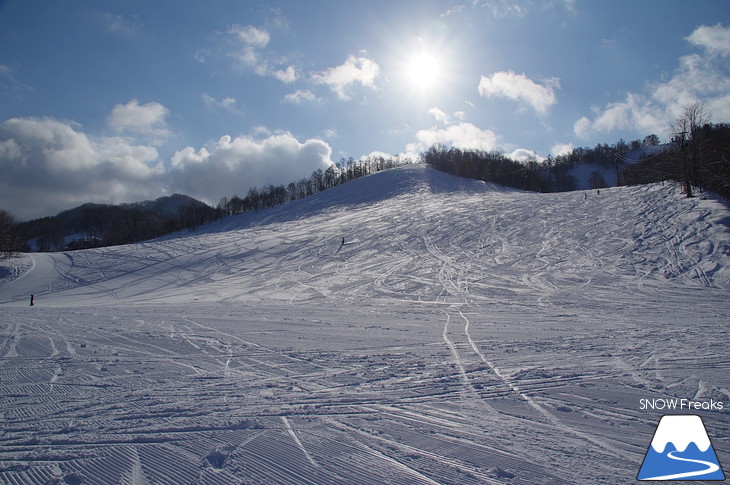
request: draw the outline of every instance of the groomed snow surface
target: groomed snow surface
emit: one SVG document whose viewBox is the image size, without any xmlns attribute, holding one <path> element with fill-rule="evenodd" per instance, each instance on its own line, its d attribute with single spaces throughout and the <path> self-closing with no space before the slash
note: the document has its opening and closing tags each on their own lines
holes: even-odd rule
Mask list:
<svg viewBox="0 0 730 485">
<path fill-rule="evenodd" d="M 719 201 L 684 198 L 676 184 L 656 185 L 556 194 L 526 193 L 453 177 L 422 166 L 411 166 L 369 176 L 275 209 L 235 216 L 193 232 L 141 244 L 63 253 L 25 255 L 3 263 L 0 274 L 0 484 L 184 484 L 279 483 L 624 484 L 634 481 L 661 415 L 668 411 L 641 409 L 640 399 L 683 398 L 699 402 L 724 402 L 724 410 L 683 410 L 682 414 L 701 414 L 721 464 L 730 464 L 730 367 L 728 329 L 730 310 L 730 212 Z"/>
</svg>

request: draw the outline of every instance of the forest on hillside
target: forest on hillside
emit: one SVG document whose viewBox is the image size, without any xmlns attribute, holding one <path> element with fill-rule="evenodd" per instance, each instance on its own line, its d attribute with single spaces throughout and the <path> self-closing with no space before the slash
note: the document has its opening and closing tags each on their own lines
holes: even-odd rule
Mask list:
<svg viewBox="0 0 730 485">
<path fill-rule="evenodd" d="M 459 176 L 476 179 L 525 190 L 543 192 L 571 191 L 578 188 L 577 181 L 570 171 L 581 165 L 597 168 L 588 177 L 590 188 L 601 188 L 609 185 L 601 174 L 607 171 L 615 172 L 616 185 L 633 185 L 673 180 L 682 183 L 687 196 L 691 197 L 697 189 L 713 192 L 730 201 L 730 123 L 710 123 L 701 103 L 685 107 L 683 114 L 674 122 L 672 128 L 674 135 L 669 143 L 660 146 L 657 135 L 650 135 L 641 140 L 626 142 L 622 140 L 612 145 L 600 144 L 593 148 L 575 148 L 570 153 L 537 161 L 519 162 L 511 159 L 501 152 L 489 152 L 474 150 L 463 150 L 451 147 L 434 146 L 422 155 L 423 161 L 436 169 Z"/>
<path fill-rule="evenodd" d="M 620 174 L 629 164 L 628 157 L 643 156 L 652 147 L 662 151 L 667 148 L 659 146 L 655 136 L 650 136 L 641 141 L 637 140 L 627 143 L 622 140 L 612 145 L 600 144 L 593 148 L 579 147 L 564 155 L 550 156 L 543 160 L 516 161 L 500 151 L 464 150 L 452 147 L 434 146 L 422 154 L 422 160 L 427 164 L 437 169 L 457 176 L 475 179 L 524 190 L 547 193 L 571 191 L 581 189 L 579 182 L 573 172 L 577 167 L 584 166 L 593 170 L 588 177 L 589 188 L 595 189 L 612 185 L 605 180 L 603 173 L 609 172 L 616 173 L 615 179 L 620 181 Z"/>
<path fill-rule="evenodd" d="M 715 124 L 708 123 L 688 132 L 688 136 L 677 136 L 669 149 L 652 156 L 646 157 L 638 162 L 625 166 L 622 171 L 622 180 L 624 184 L 642 184 L 667 180 L 683 182 L 685 193 L 691 198 L 696 189 L 713 192 L 730 201 L 730 124 L 725 123 Z"/>
<path fill-rule="evenodd" d="M 187 228 L 192 229 L 200 225 L 211 222 L 221 217 L 219 211 L 193 198 L 178 194 L 149 201 L 117 205 L 88 203 L 53 216 L 17 223 L 14 228 L 16 243 L 21 245 L 21 250 L 51 251 L 83 249 L 123 244 L 147 240 Z"/>
<path fill-rule="evenodd" d="M 336 186 L 359 178 L 367 175 L 394 168 L 403 165 L 413 163 L 411 159 L 398 156 L 375 155 L 356 160 L 351 157 L 347 160 L 342 159 L 335 165 L 330 166 L 325 170 L 319 169 L 313 172 L 309 177 L 305 177 L 285 185 L 271 185 L 250 188 L 244 198 L 237 195 L 222 198 L 217 208 L 227 215 L 258 210 L 311 196 Z"/>
</svg>

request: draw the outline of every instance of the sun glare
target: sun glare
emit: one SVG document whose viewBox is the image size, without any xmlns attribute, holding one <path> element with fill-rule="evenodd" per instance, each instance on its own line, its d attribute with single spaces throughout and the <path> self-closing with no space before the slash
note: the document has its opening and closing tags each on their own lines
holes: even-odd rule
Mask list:
<svg viewBox="0 0 730 485">
<path fill-rule="evenodd" d="M 445 43 L 444 39 L 432 39 L 420 37 L 413 39 L 395 39 L 392 60 L 394 77 L 397 81 L 399 91 L 402 96 L 401 101 L 414 107 L 427 103 L 438 103 L 451 94 L 451 89 L 454 85 L 459 51 L 453 45 Z"/>
<path fill-rule="evenodd" d="M 436 86 L 440 77 L 440 71 L 441 67 L 436 57 L 429 53 L 425 52 L 420 52 L 410 59 L 406 68 L 406 74 L 410 85 L 422 91 L 428 91 Z"/>
</svg>

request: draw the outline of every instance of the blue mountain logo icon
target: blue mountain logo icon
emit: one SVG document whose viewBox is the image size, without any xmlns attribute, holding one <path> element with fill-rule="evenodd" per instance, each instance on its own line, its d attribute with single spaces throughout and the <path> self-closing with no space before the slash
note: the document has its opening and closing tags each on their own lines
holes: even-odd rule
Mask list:
<svg viewBox="0 0 730 485">
<path fill-rule="evenodd" d="M 726 480 L 701 418 L 696 415 L 665 415 L 660 420 L 637 477 L 637 480 L 667 481 L 673 480 L 721 481 Z"/>
</svg>

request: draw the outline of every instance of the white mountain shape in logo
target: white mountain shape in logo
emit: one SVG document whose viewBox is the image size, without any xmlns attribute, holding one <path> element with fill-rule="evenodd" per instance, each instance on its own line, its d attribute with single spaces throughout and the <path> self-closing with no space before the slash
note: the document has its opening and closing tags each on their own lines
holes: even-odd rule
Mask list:
<svg viewBox="0 0 730 485">
<path fill-rule="evenodd" d="M 700 417 L 695 415 L 669 415 L 663 417 L 660 422 L 651 443 L 651 447 L 658 453 L 663 453 L 667 444 L 671 442 L 679 452 L 685 451 L 689 444 L 694 443 L 703 452 L 710 448 L 711 444 Z"/>
<path fill-rule="evenodd" d="M 721 481 L 725 478 L 701 418 L 695 415 L 665 415 L 660 420 L 637 477 L 640 481 L 693 480 Z"/>
</svg>

